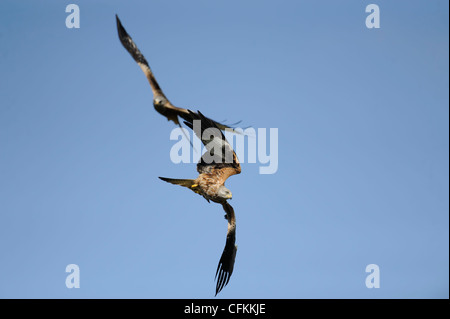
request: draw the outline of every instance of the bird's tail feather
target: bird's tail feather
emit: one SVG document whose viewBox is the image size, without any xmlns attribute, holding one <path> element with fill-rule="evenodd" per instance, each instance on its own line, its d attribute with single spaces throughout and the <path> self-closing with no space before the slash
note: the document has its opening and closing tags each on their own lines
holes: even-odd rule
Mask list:
<svg viewBox="0 0 450 319">
<path fill-rule="evenodd" d="M 162 180 L 166 182 L 190 188 L 191 188 L 196 185 L 195 184 L 193 179 L 172 179 L 170 178 L 158 177 Z"/>
</svg>

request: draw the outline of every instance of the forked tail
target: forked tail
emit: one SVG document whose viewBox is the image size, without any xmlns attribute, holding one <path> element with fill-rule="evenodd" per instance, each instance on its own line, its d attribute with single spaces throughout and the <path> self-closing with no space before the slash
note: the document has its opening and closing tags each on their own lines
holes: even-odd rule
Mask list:
<svg viewBox="0 0 450 319">
<path fill-rule="evenodd" d="M 193 179 L 174 179 L 162 177 L 158 177 L 162 180 L 166 182 L 171 183 L 177 185 L 183 186 L 188 188 L 192 188 L 193 184 L 194 186 L 195 184 Z"/>
</svg>

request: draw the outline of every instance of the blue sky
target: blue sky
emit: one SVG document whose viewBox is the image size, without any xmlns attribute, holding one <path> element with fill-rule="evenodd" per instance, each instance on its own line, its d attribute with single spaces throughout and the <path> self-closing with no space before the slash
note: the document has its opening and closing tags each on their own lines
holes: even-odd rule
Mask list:
<svg viewBox="0 0 450 319">
<path fill-rule="evenodd" d="M 260 163 L 242 163 L 242 174 L 230 178 L 225 185 L 233 191 L 232 203 L 237 215 L 237 256 L 233 277 L 217 298 L 449 298 L 449 59 L 448 1 L 188 1 L 76 1 L 80 8 L 80 29 L 68 29 L 65 25 L 67 1 L 8 1 L 0 1 L 0 298 L 213 298 L 215 290 L 214 274 L 225 243 L 226 229 L 222 208 L 184 189 L 160 181 L 157 177 L 195 178 L 195 163 L 174 165 L 170 160 L 170 132 L 175 126 L 156 113 L 152 105 L 152 94 L 144 75 L 118 41 L 114 16 L 116 12 L 148 61 L 165 93 L 175 105 L 197 109 L 217 120 L 242 121 L 242 126 L 278 129 L 278 171 L 272 175 L 259 175 Z M 367 29 L 365 7 L 371 3 L 379 4 L 381 29 Z M 80 288 L 68 289 L 65 285 L 67 264 L 80 266 Z M 367 264 L 377 264 L 380 269 L 380 288 L 366 289 Z"/>
</svg>

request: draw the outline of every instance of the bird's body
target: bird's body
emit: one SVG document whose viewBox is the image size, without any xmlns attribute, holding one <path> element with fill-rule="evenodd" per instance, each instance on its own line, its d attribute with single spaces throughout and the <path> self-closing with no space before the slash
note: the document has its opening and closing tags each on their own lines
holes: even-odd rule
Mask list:
<svg viewBox="0 0 450 319">
<path fill-rule="evenodd" d="M 218 129 L 213 121 L 204 116 L 200 112 L 196 113 L 190 112 L 191 120 L 184 123 L 193 130 L 206 146 L 207 151 L 202 157 L 197 165 L 197 169 L 199 176 L 193 180 L 179 179 L 159 178 L 165 181 L 174 184 L 184 186 L 201 195 L 206 199 L 218 203 L 222 203 L 232 198 L 232 194 L 224 185 L 227 178 L 233 175 L 241 173 L 241 167 L 236 155 L 226 140 L 224 134 Z M 199 129 L 195 132 L 193 123 L 197 120 L 201 123 Z M 232 153 L 230 157 L 233 160 L 228 163 L 226 162 L 227 152 Z M 214 135 L 205 134 L 205 131 L 216 128 L 216 131 L 209 131 Z M 221 154 L 211 154 L 211 152 L 217 152 L 219 148 Z M 208 135 L 207 139 L 204 137 Z"/>
<path fill-rule="evenodd" d="M 222 203 L 226 202 L 226 197 L 232 198 L 231 191 L 227 196 L 223 197 L 217 196 L 222 188 L 225 187 L 224 183 L 220 184 L 215 183 L 216 177 L 220 177 L 224 173 L 220 171 L 218 172 L 206 173 L 200 174 L 198 178 L 194 182 L 196 186 L 191 188 L 193 191 L 201 195 L 206 199 L 218 203 Z"/>
<path fill-rule="evenodd" d="M 161 180 L 177 185 L 185 186 L 190 189 L 194 192 L 204 197 L 208 202 L 211 201 L 218 203 L 222 203 L 226 201 L 230 197 L 219 197 L 218 195 L 221 188 L 226 186 L 222 185 L 215 183 L 214 174 L 200 174 L 198 178 L 194 180 L 190 179 L 175 179 L 160 177 Z"/>
</svg>

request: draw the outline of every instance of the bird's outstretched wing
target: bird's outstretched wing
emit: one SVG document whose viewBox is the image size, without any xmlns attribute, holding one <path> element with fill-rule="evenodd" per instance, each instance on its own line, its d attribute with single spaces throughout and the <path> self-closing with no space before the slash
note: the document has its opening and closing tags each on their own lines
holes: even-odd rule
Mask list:
<svg viewBox="0 0 450 319">
<path fill-rule="evenodd" d="M 122 44 L 143 71 L 151 87 L 153 94 L 153 104 L 156 110 L 170 121 L 172 121 L 176 124 L 181 127 L 180 124 L 179 117 L 189 121 L 190 119 L 190 114 L 188 110 L 174 106 L 164 94 L 155 77 L 147 61 L 123 26 L 117 15 L 116 16 L 116 21 L 119 38 Z M 213 121 L 221 130 L 229 129 L 232 130 L 232 128 L 224 124 Z"/>
<path fill-rule="evenodd" d="M 152 89 L 154 105 L 158 112 L 179 126 L 178 116 L 182 113 L 188 114 L 187 110 L 173 106 L 164 94 L 155 77 L 146 59 L 140 51 L 129 34 L 126 31 L 117 15 L 116 16 L 116 21 L 119 38 L 122 44 L 143 71 Z"/>
<path fill-rule="evenodd" d="M 207 150 L 202 156 L 197 166 L 197 169 L 200 174 L 205 173 L 216 173 L 216 178 L 215 182 L 220 184 L 224 183 L 227 178 L 232 175 L 239 174 L 241 171 L 241 167 L 236 154 L 231 146 L 226 139 L 222 131 L 217 126 L 215 122 L 205 116 L 199 111 L 195 113 L 189 110 L 191 119 L 192 120 L 183 122 L 189 127 L 190 127 L 205 146 Z"/>
<path fill-rule="evenodd" d="M 233 271 L 237 249 L 237 245 L 235 245 L 236 233 L 236 220 L 234 210 L 232 206 L 226 202 L 222 204 L 222 205 L 226 213 L 226 218 L 228 222 L 228 226 L 226 242 L 225 247 L 220 259 L 217 269 L 215 277 L 216 283 L 216 295 L 227 285 L 229 281 Z"/>
</svg>

